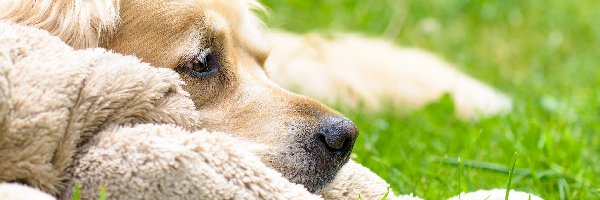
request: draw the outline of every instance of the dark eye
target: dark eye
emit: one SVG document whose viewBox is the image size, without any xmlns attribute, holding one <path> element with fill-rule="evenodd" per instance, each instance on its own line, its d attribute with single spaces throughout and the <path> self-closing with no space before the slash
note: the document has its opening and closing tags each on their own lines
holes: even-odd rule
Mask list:
<svg viewBox="0 0 600 200">
<path fill-rule="evenodd" d="M 218 70 L 218 61 L 217 63 L 213 54 L 210 49 L 206 49 L 201 52 L 190 60 L 183 64 L 182 68 L 183 68 L 191 75 L 197 77 L 204 77 L 208 76 L 212 74 Z"/>
</svg>

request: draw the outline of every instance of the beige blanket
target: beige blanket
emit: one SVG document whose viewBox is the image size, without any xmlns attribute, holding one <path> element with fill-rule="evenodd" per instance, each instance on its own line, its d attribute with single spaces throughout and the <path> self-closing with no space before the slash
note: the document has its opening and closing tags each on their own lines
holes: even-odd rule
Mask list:
<svg viewBox="0 0 600 200">
<path fill-rule="evenodd" d="M 110 126 L 141 123 L 176 124 L 182 127 L 191 128 L 195 125 L 194 106 L 180 86 L 181 82 L 176 75 L 168 70 L 155 68 L 141 63 L 136 58 L 119 56 L 100 49 L 74 51 L 59 40 L 41 31 L 12 25 L 0 24 L 0 131 L 0 180 L 16 181 L 37 187 L 54 194 L 63 189 L 69 168 L 78 147 L 86 146 L 88 140 L 94 135 Z"/>
</svg>

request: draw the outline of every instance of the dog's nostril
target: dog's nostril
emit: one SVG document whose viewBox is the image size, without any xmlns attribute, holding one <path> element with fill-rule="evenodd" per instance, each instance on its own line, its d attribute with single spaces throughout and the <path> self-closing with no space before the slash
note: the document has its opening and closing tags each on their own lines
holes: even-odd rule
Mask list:
<svg viewBox="0 0 600 200">
<path fill-rule="evenodd" d="M 349 141 L 348 139 L 344 139 L 342 140 L 337 138 L 327 137 L 323 134 L 321 134 L 320 136 L 319 134 L 319 139 L 322 143 L 326 145 L 326 147 L 332 151 L 334 151 L 342 149 L 348 145 Z"/>
<path fill-rule="evenodd" d="M 319 138 L 325 145 L 329 150 L 334 151 L 344 151 L 340 153 L 346 153 L 350 151 L 358 134 L 358 131 L 355 125 L 349 120 L 345 118 L 341 117 L 328 117 L 323 120 L 320 132 Z"/>
<path fill-rule="evenodd" d="M 345 143 L 347 143 L 348 139 L 342 135 L 340 134 L 330 134 L 329 136 L 321 135 L 321 141 L 325 143 L 327 147 L 336 150 L 338 150 L 343 148 Z"/>
</svg>

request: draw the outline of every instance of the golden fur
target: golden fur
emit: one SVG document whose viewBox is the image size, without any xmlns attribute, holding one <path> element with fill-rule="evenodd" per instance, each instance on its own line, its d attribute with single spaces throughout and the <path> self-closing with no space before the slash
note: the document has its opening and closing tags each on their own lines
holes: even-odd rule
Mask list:
<svg viewBox="0 0 600 200">
<path fill-rule="evenodd" d="M 267 147 L 256 152 L 267 165 L 279 171 L 292 182 L 303 184 L 312 192 L 318 192 L 335 177 L 336 173 L 349 158 L 349 153 L 358 134 L 356 129 L 351 122 L 336 112 L 311 99 L 288 92 L 268 79 L 262 67 L 268 54 L 266 42 L 261 36 L 260 23 L 251 12 L 251 8 L 260 8 L 259 4 L 251 0 L 194 0 L 180 1 L 158 0 L 96 0 L 90 1 L 68 0 L 47 0 L 29 1 L 12 0 L 0 3 L 0 9 L 8 11 L 0 17 L 7 20 L 44 29 L 77 48 L 103 47 L 127 55 L 133 55 L 153 65 L 172 69 L 178 72 L 186 83 L 184 87 L 190 94 L 201 116 L 200 127 L 213 131 L 224 132 L 246 140 L 263 144 Z M 207 66 L 213 66 L 208 73 L 196 71 L 191 65 L 207 58 Z M 326 138 L 324 134 L 333 134 Z"/>
<path fill-rule="evenodd" d="M 252 13 L 251 9 L 262 9 L 255 0 L 186 0 L 182 1 L 154 0 L 5 0 L 0 3 L 0 19 L 7 20 L 44 29 L 76 48 L 102 47 L 122 54 L 133 55 L 150 64 L 175 70 L 186 83 L 184 87 L 190 94 L 198 110 L 201 114 L 200 127 L 213 131 L 225 132 L 243 139 L 263 144 L 267 147 L 256 152 L 267 165 L 279 171 L 292 182 L 304 184 L 310 191 L 317 192 L 333 179 L 337 172 L 348 159 L 349 152 L 340 153 L 329 148 L 350 150 L 357 135 L 354 125 L 338 113 L 314 100 L 288 92 L 269 79 L 264 71 L 266 67 L 278 82 L 289 88 L 304 86 L 304 93 L 329 102 L 341 100 L 355 104 L 364 102 L 375 107 L 381 100 L 387 98 L 413 106 L 419 106 L 436 99 L 445 92 L 450 92 L 457 100 L 459 114 L 469 117 L 475 116 L 479 113 L 493 114 L 510 108 L 510 102 L 505 96 L 438 61 L 432 56 L 418 56 L 412 68 L 393 66 L 407 60 L 399 59 L 398 55 L 411 55 L 379 42 L 358 38 L 346 40 L 308 42 L 297 36 L 271 34 L 264 38 L 259 20 Z M 196 73 L 191 71 L 190 63 L 211 54 L 210 61 L 216 67 L 209 73 Z M 338 141 L 320 136 L 329 130 L 343 130 L 347 135 L 347 139 Z M 267 61 L 269 53 L 268 41 L 276 41 L 272 57 Z M 382 61 L 375 64 L 360 59 Z M 301 45 L 290 50 L 289 44 Z M 343 85 L 349 85 L 349 90 L 339 88 Z M 287 68 L 298 73 L 288 73 Z M 307 51 L 316 55 L 306 56 Z"/>
<path fill-rule="evenodd" d="M 367 38 L 351 34 L 339 34 L 329 38 L 314 33 L 302 36 L 283 32 L 271 31 L 267 36 L 274 46 L 271 55 L 266 63 L 265 68 L 274 81 L 283 87 L 295 89 L 300 93 L 320 100 L 329 104 L 341 103 L 348 108 L 359 108 L 376 111 L 386 108 L 383 103 L 391 103 L 397 107 L 407 110 L 415 109 L 437 100 L 446 93 L 452 96 L 458 116 L 465 119 L 476 119 L 508 111 L 511 107 L 511 102 L 509 98 L 483 83 L 455 69 L 449 64 L 434 55 L 418 49 L 395 47 L 391 42 L 378 39 Z"/>
<path fill-rule="evenodd" d="M 0 19 L 7 19 L 24 24 L 31 25 L 47 30 L 52 34 L 59 37 L 70 45 L 76 48 L 82 48 L 97 47 L 99 44 L 103 35 L 109 35 L 117 28 L 119 19 L 119 6 L 118 1 L 108 0 L 81 1 L 77 0 L 63 0 L 59 1 L 45 0 L 33 0 L 29 1 L 15 0 L 3 0 L 0 4 Z"/>
</svg>

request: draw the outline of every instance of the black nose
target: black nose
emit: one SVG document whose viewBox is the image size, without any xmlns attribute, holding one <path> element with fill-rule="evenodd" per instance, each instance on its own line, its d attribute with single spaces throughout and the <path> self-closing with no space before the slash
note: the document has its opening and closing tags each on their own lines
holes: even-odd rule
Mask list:
<svg viewBox="0 0 600 200">
<path fill-rule="evenodd" d="M 327 148 L 328 150 L 333 152 L 339 155 L 347 155 L 351 151 L 355 141 L 358 135 L 358 130 L 353 122 L 343 117 L 339 116 L 333 117 L 326 117 L 323 119 L 319 133 L 319 137 L 322 142 Z"/>
</svg>

